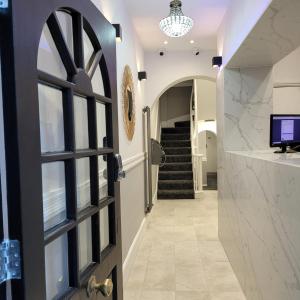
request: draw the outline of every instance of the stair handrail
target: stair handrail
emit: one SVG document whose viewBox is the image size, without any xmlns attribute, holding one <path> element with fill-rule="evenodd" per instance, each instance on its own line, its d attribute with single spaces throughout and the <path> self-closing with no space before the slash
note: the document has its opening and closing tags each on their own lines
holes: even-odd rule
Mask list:
<svg viewBox="0 0 300 300">
<path fill-rule="evenodd" d="M 192 165 L 194 185 L 194 192 L 195 198 L 199 198 L 203 190 L 203 177 L 202 173 L 203 161 L 203 155 L 199 152 L 198 129 L 198 122 L 197 118 L 198 114 L 197 95 L 197 90 L 196 79 L 194 82 L 191 96 L 190 107 L 191 129 L 190 133 L 191 137 L 192 157 Z"/>
</svg>

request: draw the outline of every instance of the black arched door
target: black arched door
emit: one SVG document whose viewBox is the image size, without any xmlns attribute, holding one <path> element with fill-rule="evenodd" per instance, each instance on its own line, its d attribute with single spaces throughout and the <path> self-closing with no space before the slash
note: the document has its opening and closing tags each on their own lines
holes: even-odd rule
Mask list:
<svg viewBox="0 0 300 300">
<path fill-rule="evenodd" d="M 1 14 L 1 48 L 7 176 L 7 188 L 10 238 L 20 240 L 22 257 L 22 280 L 12 281 L 12 299 L 38 300 L 47 299 L 122 299 L 122 273 L 120 211 L 120 197 L 116 156 L 119 150 L 116 75 L 115 29 L 90 1 L 74 0 L 13 0 L 6 11 Z M 107 294 L 112 281 L 114 291 L 107 298 L 101 294 Z M 103 283 L 107 285 L 101 285 L 102 293 L 97 291 L 96 283 Z M 87 293 L 87 283 L 92 285 Z"/>
</svg>

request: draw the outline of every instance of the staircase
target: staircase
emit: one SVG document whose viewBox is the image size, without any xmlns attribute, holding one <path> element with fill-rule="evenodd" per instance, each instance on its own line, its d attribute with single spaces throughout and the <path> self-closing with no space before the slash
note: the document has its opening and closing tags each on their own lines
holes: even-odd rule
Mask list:
<svg viewBox="0 0 300 300">
<path fill-rule="evenodd" d="M 166 154 L 166 162 L 164 166 L 160 167 L 159 171 L 158 192 L 158 199 L 194 199 L 193 175 L 192 168 L 191 143 L 190 138 L 190 121 L 175 122 L 175 128 L 162 128 L 161 142 Z"/>
</svg>

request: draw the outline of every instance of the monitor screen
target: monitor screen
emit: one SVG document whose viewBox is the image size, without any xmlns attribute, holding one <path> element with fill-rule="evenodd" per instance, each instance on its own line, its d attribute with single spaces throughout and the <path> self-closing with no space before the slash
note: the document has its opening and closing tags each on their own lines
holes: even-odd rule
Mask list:
<svg viewBox="0 0 300 300">
<path fill-rule="evenodd" d="M 279 147 L 282 145 L 300 145 L 300 115 L 271 115 L 270 147 Z"/>
</svg>

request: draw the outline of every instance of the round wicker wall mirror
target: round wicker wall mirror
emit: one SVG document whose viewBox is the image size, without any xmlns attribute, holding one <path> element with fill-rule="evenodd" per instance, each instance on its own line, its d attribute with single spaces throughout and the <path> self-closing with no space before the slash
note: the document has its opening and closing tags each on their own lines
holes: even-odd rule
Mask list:
<svg viewBox="0 0 300 300">
<path fill-rule="evenodd" d="M 123 79 L 122 89 L 123 103 L 123 116 L 125 129 L 127 136 L 128 139 L 131 140 L 133 139 L 135 128 L 135 103 L 134 84 L 132 74 L 130 67 L 126 65 L 124 70 Z"/>
</svg>

